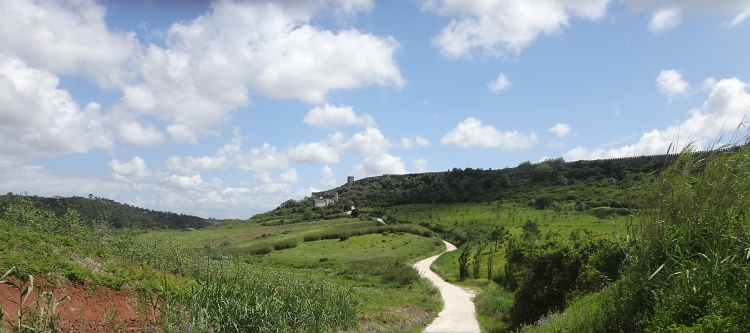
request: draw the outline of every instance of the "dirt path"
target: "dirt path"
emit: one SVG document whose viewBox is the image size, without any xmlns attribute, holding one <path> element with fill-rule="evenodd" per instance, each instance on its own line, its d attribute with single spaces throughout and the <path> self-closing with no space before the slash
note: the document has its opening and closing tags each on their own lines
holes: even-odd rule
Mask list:
<svg viewBox="0 0 750 333">
<path fill-rule="evenodd" d="M 440 290 L 444 303 L 444 307 L 437 318 L 423 331 L 433 333 L 441 332 L 462 333 L 479 333 L 480 329 L 477 321 L 477 317 L 474 305 L 471 299 L 473 295 L 459 287 L 448 283 L 443 280 L 430 269 L 430 265 L 440 256 L 436 255 L 418 262 L 414 266 L 420 273 L 420 275 L 428 279 Z M 455 250 L 456 246 L 444 241 L 447 248 L 446 252 Z"/>
</svg>

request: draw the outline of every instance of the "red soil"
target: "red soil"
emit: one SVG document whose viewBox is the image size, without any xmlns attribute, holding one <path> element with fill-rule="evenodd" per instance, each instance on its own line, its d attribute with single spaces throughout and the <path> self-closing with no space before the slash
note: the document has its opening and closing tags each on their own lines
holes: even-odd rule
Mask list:
<svg viewBox="0 0 750 333">
<path fill-rule="evenodd" d="M 70 297 L 57 306 L 56 310 L 59 315 L 58 325 L 63 332 L 120 332 L 149 330 L 149 319 L 153 317 L 144 318 L 145 307 L 137 293 L 126 291 L 116 291 L 104 286 L 95 288 L 82 284 L 58 284 L 54 286 L 50 283 L 41 279 L 35 278 L 35 289 L 24 305 L 32 306 L 40 286 L 45 291 L 52 291 L 55 299 L 59 299 L 65 296 Z M 7 285 L 0 285 L 0 303 L 5 313 L 4 319 L 16 322 L 18 307 L 13 301 L 18 302 L 19 298 L 19 291 Z M 5 325 L 9 325 L 6 321 Z"/>
</svg>

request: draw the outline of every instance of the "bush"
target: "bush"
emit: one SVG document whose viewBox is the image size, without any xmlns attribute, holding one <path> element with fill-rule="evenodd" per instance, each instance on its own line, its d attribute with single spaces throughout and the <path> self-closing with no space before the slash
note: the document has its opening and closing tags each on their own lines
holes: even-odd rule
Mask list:
<svg viewBox="0 0 750 333">
<path fill-rule="evenodd" d="M 285 240 L 276 242 L 272 244 L 274 250 L 281 250 L 286 249 L 293 248 L 297 247 L 297 240 L 295 239 L 288 239 L 290 240 Z"/>
<path fill-rule="evenodd" d="M 420 278 L 418 271 L 414 268 L 406 264 L 398 262 L 392 266 L 385 269 L 380 273 L 381 277 L 381 283 L 394 283 L 400 286 L 410 285 L 412 283 L 419 280 Z"/>
<path fill-rule="evenodd" d="M 247 252 L 248 253 L 252 255 L 257 255 L 268 254 L 273 251 L 272 250 L 272 246 L 268 244 L 259 244 L 252 246 L 248 247 Z"/>
</svg>

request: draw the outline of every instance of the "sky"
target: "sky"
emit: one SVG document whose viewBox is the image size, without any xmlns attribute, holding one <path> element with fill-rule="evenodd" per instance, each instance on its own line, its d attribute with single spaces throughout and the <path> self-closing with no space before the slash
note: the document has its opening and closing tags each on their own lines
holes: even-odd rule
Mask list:
<svg viewBox="0 0 750 333">
<path fill-rule="evenodd" d="M 499 169 L 561 156 L 568 161 L 666 153 L 670 146 L 679 150 L 688 142 L 704 150 L 718 140 L 729 141 L 750 111 L 750 0 L 233 0 L 0 0 L 0 191 L 42 196 L 98 196 L 146 208 L 216 218 L 245 218 L 274 208 L 287 199 L 301 199 L 345 183 L 348 175 L 358 179 L 377 175 L 446 171 L 456 168 Z"/>
</svg>

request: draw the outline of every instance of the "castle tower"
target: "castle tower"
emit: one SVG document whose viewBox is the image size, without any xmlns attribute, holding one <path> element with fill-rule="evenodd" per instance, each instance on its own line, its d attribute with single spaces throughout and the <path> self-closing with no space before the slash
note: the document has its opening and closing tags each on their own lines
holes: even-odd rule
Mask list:
<svg viewBox="0 0 750 333">
<path fill-rule="evenodd" d="M 354 177 L 352 176 L 348 176 L 347 179 L 347 185 L 349 186 L 353 185 L 354 179 Z"/>
</svg>

